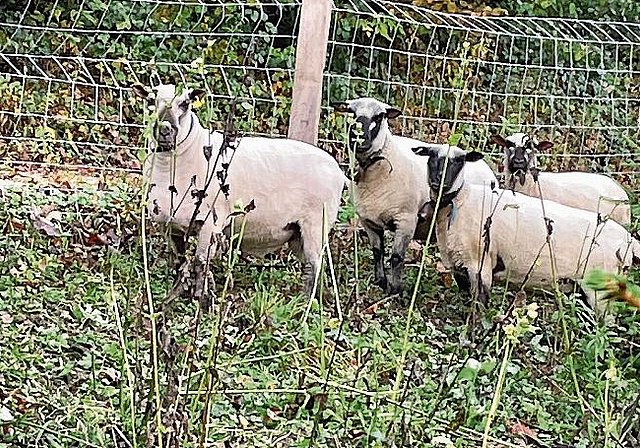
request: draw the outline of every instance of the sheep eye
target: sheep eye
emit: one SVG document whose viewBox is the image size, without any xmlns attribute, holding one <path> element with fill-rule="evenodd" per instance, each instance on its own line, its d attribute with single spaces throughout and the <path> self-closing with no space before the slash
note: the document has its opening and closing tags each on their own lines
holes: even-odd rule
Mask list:
<svg viewBox="0 0 640 448">
<path fill-rule="evenodd" d="M 179 107 L 184 110 L 186 111 L 189 105 L 189 102 L 187 101 L 183 101 L 183 102 L 179 104 Z"/>
</svg>

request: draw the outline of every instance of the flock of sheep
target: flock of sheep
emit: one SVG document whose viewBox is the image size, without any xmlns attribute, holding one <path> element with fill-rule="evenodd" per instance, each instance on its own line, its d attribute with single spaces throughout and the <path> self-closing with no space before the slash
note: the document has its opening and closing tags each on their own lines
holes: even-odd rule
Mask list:
<svg viewBox="0 0 640 448">
<path fill-rule="evenodd" d="M 425 239 L 434 213 L 438 247 L 445 266 L 453 271 L 459 286 L 471 288 L 472 296 L 486 302 L 494 279 L 514 287 L 552 287 L 556 281 L 573 280 L 579 284 L 586 271 L 596 268 L 619 273 L 640 257 L 640 245 L 625 227 L 631 224 L 627 193 L 613 180 L 603 175 L 579 172 L 557 173 L 537 171 L 535 151 L 549 149 L 551 142 L 537 142 L 523 133 L 492 139 L 505 150 L 506 189 L 501 189 L 496 177 L 479 152 L 467 152 L 455 146 L 434 144 L 392 135 L 387 121 L 402 112 L 374 99 L 364 98 L 332 105 L 339 112 L 353 114 L 355 121 L 349 140 L 357 159 L 358 173 L 354 181 L 356 212 L 372 246 L 375 283 L 390 294 L 402 293 L 404 255 L 411 239 Z M 210 148 L 224 147 L 225 134 L 204 130 L 190 104 L 202 93 L 186 88 L 178 95 L 174 85 L 160 85 L 152 90 L 134 85 L 134 93 L 150 102 L 158 117 L 155 127 L 153 149 L 145 161 L 144 176 L 149 183 L 148 206 L 151 218 L 185 234 L 195 229 L 198 239 L 197 258 L 203 263 L 219 251 L 220 235 L 230 236 L 231 219 L 239 204 L 253 204 L 245 216 L 241 250 L 261 256 L 286 244 L 304 262 L 306 290 L 311 291 L 317 276 L 324 237 L 336 220 L 343 189 L 349 182 L 336 161 L 326 152 L 314 146 L 289 139 L 242 137 L 233 151 L 225 150 L 212 155 Z M 390 259 L 390 275 L 385 274 L 384 230 L 395 232 Z M 592 291 L 584 290 L 591 305 L 600 310 L 603 305 Z M 228 187 L 221 195 L 215 178 L 223 179 Z"/>
</svg>

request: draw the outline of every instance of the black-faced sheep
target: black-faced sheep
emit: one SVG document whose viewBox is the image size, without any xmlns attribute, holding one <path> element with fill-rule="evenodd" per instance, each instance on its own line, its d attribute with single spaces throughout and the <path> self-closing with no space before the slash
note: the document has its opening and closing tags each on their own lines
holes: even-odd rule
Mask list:
<svg viewBox="0 0 640 448">
<path fill-rule="evenodd" d="M 361 130 L 360 143 L 354 133 L 350 133 L 350 146 L 354 148 L 359 170 L 355 187 L 356 211 L 372 245 L 375 283 L 391 294 L 400 293 L 402 289 L 402 274 L 406 250 L 412 238 L 425 240 L 430 216 L 423 216 L 432 198 L 427 184 L 428 174 L 427 160 L 414 154 L 411 148 L 426 145 L 418 140 L 393 135 L 389 128 L 388 119 L 397 118 L 402 112 L 373 98 L 360 98 L 350 101 L 332 104 L 337 111 L 352 113 Z M 388 281 L 384 271 L 384 230 L 390 230 L 395 233 L 390 261 L 391 275 Z M 472 183 L 497 183 L 495 176 L 489 167 L 483 162 L 477 171 L 469 173 Z M 418 225 L 419 215 L 424 219 L 425 225 Z M 430 146 L 436 148 L 449 146 L 435 144 Z"/>
<path fill-rule="evenodd" d="M 160 85 L 151 92 L 141 86 L 135 86 L 133 90 L 137 95 L 148 100 L 155 95 L 155 105 L 158 115 L 153 146 L 144 164 L 144 176 L 150 183 L 148 209 L 152 219 L 184 232 L 192 221 L 196 202 L 191 193 L 203 189 L 208 179 L 227 167 L 227 194 L 218 194 L 219 180 L 211 182 L 195 220 L 202 221 L 198 236 L 197 256 L 205 260 L 208 252 L 215 254 L 216 248 L 211 246 L 214 237 L 228 231 L 235 204 L 254 204 L 255 208 L 247 213 L 241 251 L 259 255 L 274 251 L 286 243 L 305 264 L 305 283 L 307 291 L 311 289 L 319 265 L 323 239 L 323 218 L 328 230 L 335 222 L 343 188 L 347 180 L 336 161 L 321 149 L 305 143 L 286 139 L 243 137 L 235 149 L 222 153 L 215 167 L 216 150 L 221 147 L 224 136 L 218 132 L 211 133 L 202 127 L 191 105 L 197 93 L 188 88 L 177 95 L 175 85 Z M 214 154 L 207 158 L 204 150 L 206 146 L 214 148 Z"/>
<path fill-rule="evenodd" d="M 554 143 L 547 141 L 538 142 L 525 133 L 516 133 L 505 139 L 497 135 L 492 136 L 492 141 L 505 150 L 505 169 L 507 176 L 507 185 L 515 191 L 531 196 L 539 197 L 542 190 L 542 197 L 568 206 L 599 213 L 603 217 L 609 217 L 623 225 L 629 225 L 631 219 L 628 195 L 616 181 L 607 176 L 601 174 L 581 172 L 537 172 L 536 168 L 536 153 L 552 147 Z M 536 171 L 540 187 L 540 191 L 533 175 Z"/>
<path fill-rule="evenodd" d="M 539 198 L 484 187 L 464 182 L 464 169 L 482 158 L 482 154 L 454 149 L 437 151 L 430 147 L 416 148 L 418 154 L 429 156 L 430 184 L 432 191 L 437 191 L 444 174 L 444 191 L 452 197 L 451 204 L 437 212 L 437 238 L 440 251 L 446 254 L 456 268 L 467 273 L 472 292 L 485 301 L 494 278 L 503 281 L 508 277 L 509 284 L 518 286 L 524 283 L 531 287 L 552 287 L 554 277 L 558 280 L 568 279 L 580 281 L 587 270 L 599 268 L 613 273 L 630 266 L 634 258 L 640 256 L 640 244 L 623 227 L 613 220 L 600 222 L 596 213 L 573 208 L 551 201 L 544 200 L 544 212 Z M 592 306 L 598 306 L 594 291 L 584 290 Z M 545 246 L 549 230 L 553 257 Z M 443 175 L 444 161 L 449 158 L 446 170 Z"/>
</svg>

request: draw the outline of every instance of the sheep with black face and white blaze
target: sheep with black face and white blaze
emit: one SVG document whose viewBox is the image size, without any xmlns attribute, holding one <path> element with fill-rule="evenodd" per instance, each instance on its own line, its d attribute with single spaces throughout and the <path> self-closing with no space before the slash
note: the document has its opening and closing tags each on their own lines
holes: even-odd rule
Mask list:
<svg viewBox="0 0 640 448">
<path fill-rule="evenodd" d="M 623 225 L 629 225 L 631 220 L 629 201 L 628 195 L 616 181 L 606 175 L 600 174 L 574 171 L 568 172 L 550 172 L 537 170 L 537 154 L 552 147 L 553 143 L 549 141 L 543 141 L 539 142 L 534 138 L 524 133 L 515 133 L 505 139 L 498 135 L 492 136 L 492 142 L 503 148 L 505 153 L 505 167 L 508 188 L 530 196 L 539 197 L 542 191 L 542 197 L 568 206 L 599 213 L 603 219 L 608 217 Z"/>
<path fill-rule="evenodd" d="M 332 104 L 337 111 L 353 114 L 361 135 L 357 135 L 352 128 L 350 132 L 350 147 L 354 148 L 358 166 L 358 174 L 355 180 L 356 211 L 372 245 L 375 283 L 391 294 L 400 293 L 402 289 L 402 274 L 406 250 L 412 238 L 425 240 L 431 216 L 428 211 L 431 198 L 426 180 L 429 174 L 426 159 L 415 155 L 410 148 L 427 145 L 436 149 L 449 145 L 428 144 L 411 138 L 395 136 L 390 132 L 388 120 L 398 117 L 402 112 L 373 98 L 361 98 L 350 101 Z M 384 271 L 384 230 L 390 230 L 395 233 L 391 257 L 391 275 L 388 281 Z M 469 181 L 475 183 L 498 184 L 495 176 L 489 167 L 483 162 L 484 167 L 471 174 L 474 178 Z"/>
<path fill-rule="evenodd" d="M 437 191 L 442 180 L 444 195 L 449 199 L 437 213 L 437 237 L 439 250 L 446 254 L 456 268 L 468 276 L 473 296 L 486 302 L 494 278 L 502 282 L 508 278 L 510 286 L 553 287 L 553 278 L 581 281 L 585 272 L 594 268 L 615 272 L 628 268 L 636 257 L 640 257 L 640 244 L 623 227 L 613 220 L 600 222 L 596 213 L 573 208 L 551 201 L 544 201 L 544 213 L 540 199 L 499 189 L 492 189 L 464 182 L 464 169 L 482 158 L 482 154 L 458 149 L 437 151 L 429 147 L 415 148 L 419 155 L 429 156 L 430 184 L 432 191 Z M 600 311 L 603 305 L 593 291 L 584 290 L 591 305 Z M 545 247 L 548 231 L 550 240 L 553 258 Z M 446 170 L 443 164 L 447 158 Z"/>
<path fill-rule="evenodd" d="M 220 157 L 213 173 L 218 148 L 222 147 L 223 133 L 205 130 L 191 107 L 194 98 L 202 93 L 187 89 L 177 95 L 175 85 L 160 85 L 151 92 L 143 86 L 135 86 L 133 91 L 139 96 L 155 103 L 158 119 L 150 152 L 144 164 L 143 175 L 151 184 L 148 199 L 148 207 L 151 218 L 184 233 L 194 217 L 201 225 L 198 232 L 197 260 L 205 260 L 209 254 L 216 255 L 215 237 L 228 232 L 236 204 L 254 204 L 254 208 L 247 213 L 241 248 L 243 252 L 261 255 L 274 251 L 286 243 L 305 264 L 305 289 L 310 293 L 320 261 L 324 227 L 330 229 L 336 220 L 342 192 L 347 180 L 336 161 L 326 152 L 309 144 L 287 139 L 243 137 L 234 149 L 229 148 Z M 218 174 L 226 166 L 226 191 L 217 195 L 220 178 L 213 178 L 198 211 L 192 192 L 204 189 L 207 179 Z M 209 145 L 215 154 L 208 156 L 203 149 Z"/>
</svg>

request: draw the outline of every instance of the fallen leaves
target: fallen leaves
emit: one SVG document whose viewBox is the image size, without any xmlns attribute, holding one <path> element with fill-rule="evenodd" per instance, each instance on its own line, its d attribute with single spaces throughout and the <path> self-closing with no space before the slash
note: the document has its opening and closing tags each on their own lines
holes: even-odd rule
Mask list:
<svg viewBox="0 0 640 448">
<path fill-rule="evenodd" d="M 0 422 L 9 422 L 14 420 L 14 418 L 9 409 L 2 405 L 0 405 Z"/>
<path fill-rule="evenodd" d="M 530 428 L 519 420 L 514 421 L 516 422 L 508 422 L 507 427 L 510 433 L 514 435 L 519 436 L 526 439 L 529 438 L 537 441 L 537 435 L 536 431 Z"/>
<path fill-rule="evenodd" d="M 2 322 L 4 324 L 11 324 L 13 321 L 13 316 L 7 312 L 5 311 L 4 311 L 0 313 L 0 322 Z"/>
<path fill-rule="evenodd" d="M 55 210 L 55 205 L 46 205 L 39 209 L 35 208 L 32 212 L 31 216 L 32 222 L 35 228 L 43 232 L 49 236 L 57 237 L 63 234 L 60 226 L 62 221 L 62 212 Z"/>
</svg>

